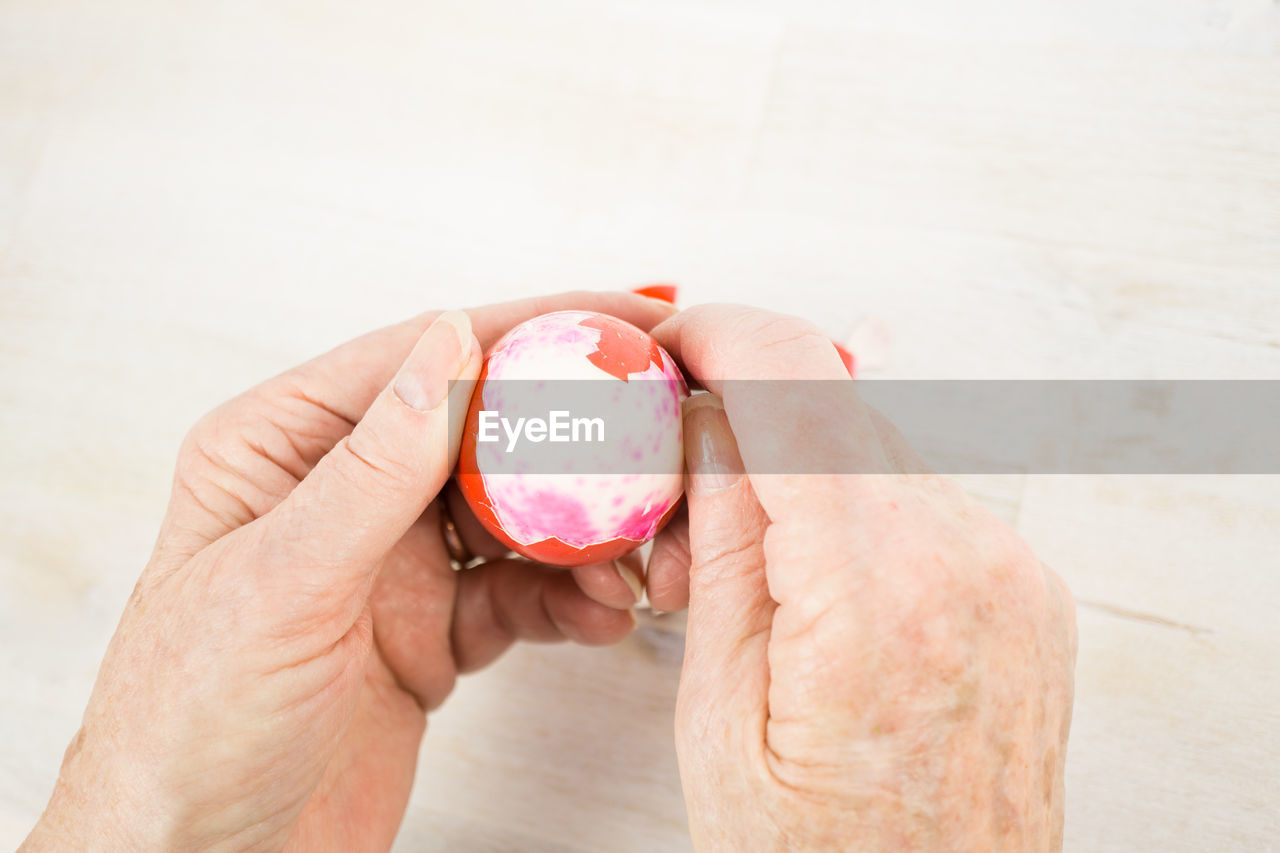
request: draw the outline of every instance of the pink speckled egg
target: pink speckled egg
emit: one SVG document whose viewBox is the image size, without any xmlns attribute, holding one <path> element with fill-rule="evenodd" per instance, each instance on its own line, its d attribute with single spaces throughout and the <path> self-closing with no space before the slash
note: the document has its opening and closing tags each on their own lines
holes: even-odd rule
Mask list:
<svg viewBox="0 0 1280 853">
<path fill-rule="evenodd" d="M 560 311 L 536 317 L 511 329 L 487 354 L 469 407 L 461 445 L 457 479 L 471 510 L 493 536 L 524 557 L 552 565 L 571 566 L 616 559 L 654 537 L 674 512 L 684 491 L 681 403 L 689 394 L 684 378 L 670 356 L 645 332 L 613 316 L 583 311 Z"/>
</svg>

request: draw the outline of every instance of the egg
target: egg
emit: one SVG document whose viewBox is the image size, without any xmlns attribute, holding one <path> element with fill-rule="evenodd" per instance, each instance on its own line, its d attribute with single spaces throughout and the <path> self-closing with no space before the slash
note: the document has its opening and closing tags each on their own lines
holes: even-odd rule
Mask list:
<svg viewBox="0 0 1280 853">
<path fill-rule="evenodd" d="M 616 317 L 588 311 L 560 311 L 535 317 L 511 329 L 487 353 L 467 411 L 456 478 L 462 493 L 477 519 L 498 541 L 527 558 L 552 565 L 573 566 L 616 559 L 654 537 L 673 514 L 683 494 L 683 446 L 681 404 L 689 393 L 685 380 L 669 354 L 647 333 Z"/>
</svg>

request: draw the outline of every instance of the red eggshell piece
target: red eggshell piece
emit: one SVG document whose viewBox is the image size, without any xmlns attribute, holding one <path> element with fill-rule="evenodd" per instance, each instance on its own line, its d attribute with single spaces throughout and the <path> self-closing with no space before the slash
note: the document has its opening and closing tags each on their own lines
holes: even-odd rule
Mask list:
<svg viewBox="0 0 1280 853">
<path fill-rule="evenodd" d="M 856 361 L 853 353 L 839 343 L 833 340 L 832 343 L 851 377 L 855 376 L 855 371 Z"/>
<path fill-rule="evenodd" d="M 609 561 L 625 555 L 644 543 L 623 536 L 582 546 L 572 545 L 554 536 L 532 542 L 518 542 L 506 532 L 496 513 L 477 462 L 479 414 L 484 403 L 481 391 L 489 375 L 491 353 L 487 354 L 468 408 L 455 479 L 468 505 L 485 530 L 506 547 L 531 560 L 566 567 Z M 654 340 L 642 331 L 614 318 L 601 315 L 582 320 L 578 325 L 600 331 L 598 349 L 587 356 L 587 361 L 616 378 L 627 381 L 630 374 L 644 372 L 650 365 L 663 366 L 663 354 Z M 681 504 L 681 498 L 674 501 L 655 523 L 654 534 L 664 526 Z"/>
<path fill-rule="evenodd" d="M 635 288 L 630 292 L 640 295 L 664 301 L 673 304 L 676 302 L 678 289 L 676 285 L 672 284 L 653 284 Z"/>
</svg>

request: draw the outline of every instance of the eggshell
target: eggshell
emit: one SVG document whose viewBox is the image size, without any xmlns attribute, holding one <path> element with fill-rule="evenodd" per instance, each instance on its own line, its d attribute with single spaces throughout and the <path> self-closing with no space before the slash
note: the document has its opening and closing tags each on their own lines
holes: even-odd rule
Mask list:
<svg viewBox="0 0 1280 853">
<path fill-rule="evenodd" d="M 498 540 L 525 557 L 552 565 L 571 566 L 616 559 L 654 537 L 675 511 L 683 493 L 682 401 L 689 395 L 685 380 L 672 359 L 647 333 L 613 316 L 583 311 L 560 311 L 533 318 L 507 332 L 488 352 L 472 396 L 462 437 L 457 479 L 462 493 L 481 524 Z M 583 399 L 613 401 L 600 431 L 609 437 L 608 443 L 575 442 L 560 450 L 567 461 L 553 472 L 538 467 L 536 453 L 548 453 L 548 445 L 525 440 L 510 448 L 507 431 L 494 443 L 492 425 L 497 415 L 508 419 L 504 432 L 522 416 L 537 414 L 542 395 L 563 402 L 565 389 L 584 389 Z M 481 412 L 487 412 L 485 439 L 481 438 Z M 613 384 L 580 386 L 579 382 Z"/>
</svg>

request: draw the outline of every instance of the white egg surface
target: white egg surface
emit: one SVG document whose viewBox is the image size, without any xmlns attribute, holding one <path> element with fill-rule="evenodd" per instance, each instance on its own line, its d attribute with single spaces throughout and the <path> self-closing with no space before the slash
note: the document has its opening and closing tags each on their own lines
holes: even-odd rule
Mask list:
<svg viewBox="0 0 1280 853">
<path fill-rule="evenodd" d="M 498 539 L 529 558 L 558 565 L 576 565 L 617 558 L 653 537 L 672 514 L 683 493 L 682 401 L 689 395 L 685 380 L 670 356 L 645 332 L 617 318 L 593 312 L 561 311 L 536 317 L 511 329 L 488 353 L 468 411 L 458 471 L 460 488 L 478 519 Z"/>
</svg>

